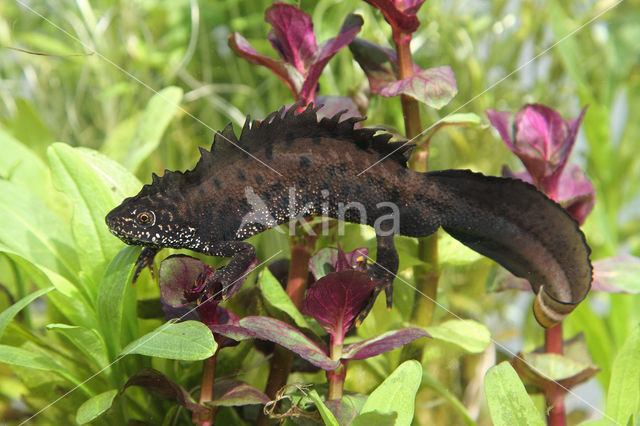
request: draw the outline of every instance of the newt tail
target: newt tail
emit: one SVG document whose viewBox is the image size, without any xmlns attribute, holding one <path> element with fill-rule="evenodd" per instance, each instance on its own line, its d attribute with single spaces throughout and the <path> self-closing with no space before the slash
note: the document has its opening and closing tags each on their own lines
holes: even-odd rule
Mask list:
<svg viewBox="0 0 640 426">
<path fill-rule="evenodd" d="M 148 264 L 161 247 L 185 248 L 215 256 L 233 257 L 228 265 L 217 271 L 215 279 L 227 285 L 240 276 L 255 257 L 255 249 L 243 240 L 279 224 L 317 215 L 373 226 L 376 231 L 378 247 L 376 261 L 370 269 L 370 275 L 381 282 L 378 291 L 384 289 L 390 307 L 393 281 L 398 267 L 398 258 L 393 239 L 394 234 L 420 238 L 432 234 L 440 227 L 467 246 L 499 263 L 515 275 L 529 280 L 535 294 L 534 313 L 541 326 L 550 327 L 563 319 L 589 292 L 592 276 L 589 248 L 577 223 L 563 208 L 530 185 L 519 180 L 486 176 L 466 170 L 449 170 L 421 173 L 408 169 L 406 163 L 412 145 L 388 141 L 392 136 L 375 129 L 354 127 L 363 118 L 350 118 L 340 122 L 340 116 L 318 119 L 317 108 L 309 107 L 297 115 L 294 108 L 276 111 L 260 122 L 247 120 L 238 139 L 230 125 L 216 134 L 211 150 L 201 149 L 201 157 L 194 169 L 183 172 L 166 171 L 162 177 L 157 176 L 135 196 L 127 199 L 107 215 L 106 222 L 112 232 L 128 244 L 146 246 L 138 266 Z M 381 159 L 387 159 L 366 172 L 362 172 Z M 370 305 L 359 318 L 365 317 Z"/>
</svg>

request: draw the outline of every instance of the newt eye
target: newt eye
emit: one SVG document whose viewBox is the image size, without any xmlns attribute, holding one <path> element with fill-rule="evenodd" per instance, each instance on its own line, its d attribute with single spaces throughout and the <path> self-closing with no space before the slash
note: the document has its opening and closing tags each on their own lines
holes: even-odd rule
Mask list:
<svg viewBox="0 0 640 426">
<path fill-rule="evenodd" d="M 155 216 L 153 212 L 149 211 L 139 213 L 136 217 L 136 219 L 138 223 L 139 224 L 146 227 L 146 226 L 150 226 L 154 224 L 155 222 Z"/>
</svg>

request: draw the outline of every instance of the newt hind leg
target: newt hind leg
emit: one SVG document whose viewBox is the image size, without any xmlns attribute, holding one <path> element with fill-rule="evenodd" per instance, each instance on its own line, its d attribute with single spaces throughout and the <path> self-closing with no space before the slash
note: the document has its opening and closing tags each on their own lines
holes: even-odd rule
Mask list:
<svg viewBox="0 0 640 426">
<path fill-rule="evenodd" d="M 383 290 L 385 291 L 387 309 L 391 309 L 393 298 L 393 281 L 397 273 L 399 262 L 398 254 L 394 244 L 393 235 L 377 235 L 377 251 L 376 262 L 369 267 L 367 271 L 372 280 L 379 282 L 364 308 L 358 315 L 356 319 L 356 325 L 361 324 L 372 308 L 375 301 L 379 293 Z"/>
</svg>

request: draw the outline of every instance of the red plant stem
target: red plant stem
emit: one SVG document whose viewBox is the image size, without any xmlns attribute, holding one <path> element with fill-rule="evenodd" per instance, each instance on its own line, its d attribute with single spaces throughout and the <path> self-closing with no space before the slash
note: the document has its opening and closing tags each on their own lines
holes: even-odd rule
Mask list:
<svg viewBox="0 0 640 426">
<path fill-rule="evenodd" d="M 549 426 L 566 426 L 566 415 L 564 403 L 564 395 L 561 388 L 553 382 L 545 391 L 545 397 L 548 407 L 551 407 L 547 418 Z M 562 322 L 550 328 L 545 329 L 545 353 L 563 354 L 563 343 Z"/>
<path fill-rule="evenodd" d="M 308 269 L 308 262 L 315 244 L 315 238 L 308 237 L 299 239 L 293 237 L 291 241 L 291 260 L 286 291 L 289 296 L 296 307 L 300 310 L 303 300 L 307 285 Z M 278 390 L 285 386 L 292 366 L 294 354 L 280 346 L 276 345 L 274 349 L 274 354 L 271 362 L 271 366 L 265 392 L 270 398 L 274 399 Z M 260 426 L 265 426 L 269 424 L 267 419 L 263 412 L 260 412 L 257 423 Z"/>
<path fill-rule="evenodd" d="M 335 370 L 326 372 L 326 375 L 329 386 L 328 393 L 328 399 L 330 400 L 342 398 L 345 376 L 346 378 L 346 373 L 347 361 L 341 361 L 341 365 Z M 340 323 L 330 339 L 330 356 L 332 360 L 340 360 L 342 356 L 344 336 L 343 335 L 341 324 Z"/>
<path fill-rule="evenodd" d="M 416 296 L 412 314 L 412 321 L 422 326 L 430 325 L 435 307 L 435 300 L 439 279 L 438 266 L 437 233 L 428 237 L 419 239 L 419 246 L 418 257 L 427 264 L 414 267 L 414 273 L 417 289 L 426 296 Z M 414 73 L 410 48 L 411 34 L 400 33 L 393 35 L 398 57 L 398 70 L 400 79 L 410 78 Z M 403 94 L 401 100 L 405 125 L 406 137 L 413 138 L 421 133 L 422 129 L 419 112 L 419 105 L 416 100 Z M 410 167 L 416 170 L 426 172 L 428 168 L 428 151 L 429 147 L 426 145 L 421 147 L 422 151 L 415 153 L 409 161 Z M 409 357 L 420 357 L 422 352 L 412 350 L 413 354 Z"/>
<path fill-rule="evenodd" d="M 200 394 L 199 403 L 203 404 L 213 399 L 213 386 L 215 377 L 216 361 L 218 350 L 214 355 L 208 358 L 203 361 L 203 367 L 202 382 Z M 205 418 L 201 417 L 194 413 L 192 419 L 195 424 L 199 426 L 210 426 L 214 424 L 217 408 L 218 407 L 213 407 L 212 409 Z"/>
</svg>

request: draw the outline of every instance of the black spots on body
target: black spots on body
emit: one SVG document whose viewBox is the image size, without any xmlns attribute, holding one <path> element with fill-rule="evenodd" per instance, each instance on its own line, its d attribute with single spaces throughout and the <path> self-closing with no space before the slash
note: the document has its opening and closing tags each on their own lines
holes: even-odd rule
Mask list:
<svg viewBox="0 0 640 426">
<path fill-rule="evenodd" d="M 255 182 L 259 185 L 261 185 L 263 182 L 264 181 L 262 176 L 258 174 L 256 174 L 255 177 Z"/>
<path fill-rule="evenodd" d="M 309 184 L 309 180 L 306 176 L 302 176 L 298 178 L 298 186 L 302 188 L 308 188 Z"/>
<path fill-rule="evenodd" d="M 413 193 L 413 197 L 414 201 L 420 203 L 424 201 L 425 197 L 425 196 L 421 191 L 417 191 Z"/>
<path fill-rule="evenodd" d="M 221 189 L 221 185 L 220 181 L 216 178 L 214 178 L 213 181 L 214 185 L 216 188 L 217 189 Z"/>
<path fill-rule="evenodd" d="M 292 131 L 287 131 L 285 135 L 285 144 L 287 147 L 291 147 L 294 141 L 295 137 Z"/>
<path fill-rule="evenodd" d="M 403 167 L 398 167 L 396 170 L 396 176 L 402 178 L 406 176 L 407 174 L 407 169 Z"/>
<path fill-rule="evenodd" d="M 269 160 L 273 160 L 273 145 L 269 143 L 265 145 L 265 155 L 268 161 Z"/>
<path fill-rule="evenodd" d="M 283 183 L 277 182 L 273 184 L 272 184 L 269 189 L 269 192 L 275 195 L 276 194 L 280 194 L 284 189 Z"/>
<path fill-rule="evenodd" d="M 393 188 L 390 192 L 391 201 L 395 202 L 399 201 L 401 197 L 401 193 L 399 189 L 397 188 Z"/>
<path fill-rule="evenodd" d="M 311 139 L 313 145 L 320 145 L 322 141 L 322 138 L 318 136 L 316 136 Z"/>
<path fill-rule="evenodd" d="M 304 169 L 308 168 L 312 163 L 310 159 L 307 156 L 301 155 L 299 160 L 300 164 L 300 167 Z"/>
<path fill-rule="evenodd" d="M 328 167 L 327 168 L 327 172 L 330 177 L 335 177 L 342 176 L 346 173 L 347 169 L 347 165 L 344 163 L 340 163 L 342 164 L 332 165 Z"/>
<path fill-rule="evenodd" d="M 246 176 L 244 173 L 241 169 L 237 169 L 236 173 L 237 173 L 238 180 L 241 182 L 245 182 L 246 180 Z"/>
</svg>

